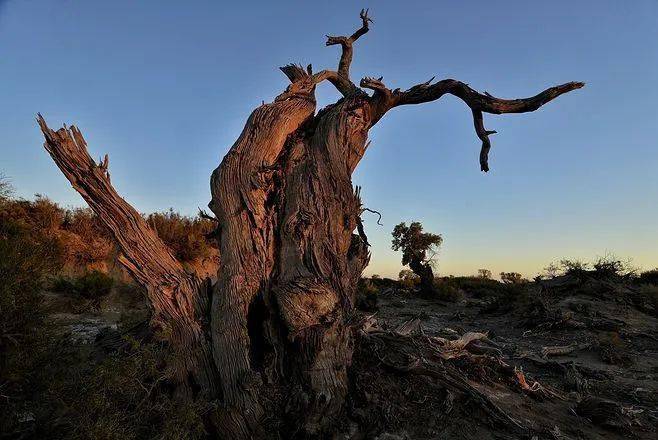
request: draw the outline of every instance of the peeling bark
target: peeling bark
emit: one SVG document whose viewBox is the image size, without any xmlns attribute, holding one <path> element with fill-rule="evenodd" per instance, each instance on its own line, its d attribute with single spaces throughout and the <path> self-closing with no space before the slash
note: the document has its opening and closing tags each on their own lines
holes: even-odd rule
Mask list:
<svg viewBox="0 0 658 440">
<path fill-rule="evenodd" d="M 271 103 L 256 108 L 250 116 L 240 136 L 211 177 L 212 200 L 208 205 L 215 215 L 222 262 L 215 285 L 186 273 L 164 244 L 130 205 L 120 198 L 108 180 L 107 157 L 100 166 L 90 158 L 81 134 L 75 127 L 53 131 L 39 118 L 47 149 L 62 172 L 114 234 L 125 257 L 121 261 L 147 290 L 158 323 L 170 329 L 172 346 L 182 355 L 178 368 L 181 384 L 222 403 L 211 419 L 220 438 L 243 439 L 268 436 L 263 431 L 264 414 L 290 421 L 281 434 L 288 437 L 325 437 L 340 414 L 348 388 L 348 374 L 353 347 L 350 325 L 358 280 L 369 261 L 368 243 L 359 218 L 363 210 L 358 190 L 352 187 L 351 176 L 368 147 L 368 131 L 390 110 L 398 106 L 431 102 L 449 93 L 462 99 L 472 110 L 477 136 L 482 140 L 481 169 L 488 171 L 489 132 L 484 127 L 482 113 L 516 113 L 532 111 L 562 94 L 581 87 L 583 83 L 566 83 L 526 99 L 506 100 L 479 93 L 460 81 L 449 79 L 431 84 L 431 80 L 404 91 L 387 89 L 381 79 L 363 78 L 358 88 L 348 76 L 355 41 L 369 31 L 370 17 L 361 11 L 362 26 L 349 37 L 328 37 L 327 45 L 341 45 L 342 53 L 337 71 L 323 70 L 313 75 L 312 68 L 290 65 L 280 68 L 290 81 L 288 88 Z M 331 82 L 344 97 L 316 114 L 315 85 L 324 80 Z M 283 393 L 286 406 L 272 406 L 270 395 Z"/>
</svg>

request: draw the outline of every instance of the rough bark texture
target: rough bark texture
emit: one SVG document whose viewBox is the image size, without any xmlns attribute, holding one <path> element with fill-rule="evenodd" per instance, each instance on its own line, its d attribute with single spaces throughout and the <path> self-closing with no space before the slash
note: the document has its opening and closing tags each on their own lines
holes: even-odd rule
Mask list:
<svg viewBox="0 0 658 440">
<path fill-rule="evenodd" d="M 348 388 L 348 374 L 353 347 L 350 325 L 357 282 L 370 257 L 359 217 L 363 210 L 359 194 L 352 186 L 351 175 L 367 149 L 368 130 L 388 111 L 398 106 L 433 101 L 449 93 L 462 99 L 472 110 L 477 135 L 482 139 L 481 168 L 487 172 L 490 131 L 484 129 L 482 113 L 516 113 L 532 111 L 560 95 L 583 86 L 582 82 L 556 86 L 528 99 L 506 100 L 479 93 L 460 81 L 448 79 L 433 84 L 429 81 L 404 91 L 388 89 L 380 79 L 364 78 L 358 88 L 348 76 L 355 41 L 369 30 L 367 11 L 361 11 L 362 26 L 350 37 L 328 37 L 327 45 L 341 45 L 342 53 L 338 69 L 316 72 L 293 65 L 281 68 L 292 84 L 271 103 L 260 106 L 250 116 L 240 136 L 211 177 L 211 208 L 217 218 L 222 263 L 214 286 L 187 273 L 134 209 L 119 197 L 110 183 L 106 160 L 99 166 L 88 155 L 83 137 L 75 127 L 53 131 L 39 118 L 47 149 L 62 172 L 114 234 L 125 256 L 123 263 L 148 291 L 157 322 L 170 330 L 172 346 L 181 354 L 178 367 L 182 388 L 222 402 L 212 419 L 219 438 L 239 439 L 269 436 L 263 432 L 264 419 L 276 417 L 289 422 L 278 428 L 283 437 L 327 437 L 341 411 Z M 344 97 L 316 114 L 315 84 L 328 79 Z"/>
</svg>

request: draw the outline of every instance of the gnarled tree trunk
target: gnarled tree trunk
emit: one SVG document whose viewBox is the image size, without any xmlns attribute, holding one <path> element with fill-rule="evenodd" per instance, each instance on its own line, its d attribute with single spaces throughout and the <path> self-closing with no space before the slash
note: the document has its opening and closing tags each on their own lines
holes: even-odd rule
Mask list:
<svg viewBox="0 0 658 440">
<path fill-rule="evenodd" d="M 482 114 L 531 112 L 560 95 L 583 86 L 580 82 L 553 87 L 528 99 L 505 100 L 479 93 L 460 81 L 449 79 L 432 84 L 431 80 L 404 91 L 388 89 L 380 79 L 364 78 L 358 88 L 349 77 L 353 43 L 368 31 L 370 19 L 362 10 L 362 25 L 351 37 L 328 37 L 327 45 L 341 45 L 342 53 L 338 69 L 318 72 L 292 65 L 281 68 L 292 83 L 271 103 L 260 106 L 250 116 L 242 133 L 211 177 L 211 207 L 218 222 L 221 264 L 215 285 L 187 273 L 139 214 L 117 195 L 110 182 L 106 159 L 99 166 L 89 157 L 83 137 L 75 127 L 51 131 L 39 115 L 47 150 L 72 184 L 114 234 L 124 255 L 122 262 L 147 291 L 154 310 L 154 323 L 168 328 L 173 349 L 182 355 L 176 357 L 180 389 L 222 402 L 211 418 L 219 438 L 241 439 L 264 437 L 263 419 L 277 417 L 287 421 L 280 434 L 289 437 L 325 437 L 341 412 L 348 386 L 348 373 L 353 348 L 350 326 L 357 282 L 369 259 L 368 244 L 359 219 L 362 209 L 359 193 L 352 186 L 351 175 L 367 149 L 368 132 L 385 113 L 397 106 L 435 101 L 447 93 L 459 97 L 471 108 L 477 135 L 482 141 L 481 170 L 488 171 L 489 131 L 484 129 Z M 344 97 L 316 114 L 315 85 L 328 79 Z"/>
<path fill-rule="evenodd" d="M 434 276 L 431 264 L 422 260 L 417 258 L 413 258 L 409 263 L 409 266 L 414 273 L 419 276 L 420 280 L 420 285 L 419 285 L 421 294 L 427 295 L 431 295 L 434 290 Z"/>
</svg>

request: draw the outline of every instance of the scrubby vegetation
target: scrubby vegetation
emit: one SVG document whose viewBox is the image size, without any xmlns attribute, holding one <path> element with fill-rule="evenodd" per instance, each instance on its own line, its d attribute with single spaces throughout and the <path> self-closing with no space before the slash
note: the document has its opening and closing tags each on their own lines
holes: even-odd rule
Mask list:
<svg viewBox="0 0 658 440">
<path fill-rule="evenodd" d="M 33 200 L 13 199 L 9 197 L 10 187 L 5 183 L 4 187 L 0 189 L 0 193 L 4 192 L 3 203 L 0 209 L 0 220 L 4 223 L 8 222 L 48 237 L 55 245 L 63 250 L 62 262 L 67 272 L 77 273 L 96 270 L 106 273 L 120 268 L 117 262 L 118 250 L 110 234 L 90 209 L 86 208 L 65 209 L 40 194 Z M 146 217 L 149 223 L 168 246 L 172 249 L 179 260 L 194 266 L 206 259 L 218 259 L 215 241 L 206 239 L 205 235 L 210 233 L 216 225 L 210 220 L 200 216 L 192 217 L 184 216 L 170 209 L 169 211 L 151 214 Z"/>
<path fill-rule="evenodd" d="M 171 209 L 165 212 L 149 214 L 147 218 L 149 225 L 157 232 L 159 237 L 174 251 L 175 255 L 180 261 L 187 262 L 210 257 L 211 255 L 212 242 L 207 239 L 206 235 L 210 234 L 215 225 L 209 220 L 199 216 L 192 218 L 183 216 Z"/>
<path fill-rule="evenodd" d="M 140 296 L 140 289 L 126 281 L 125 275 L 116 270 L 116 249 L 109 235 L 89 209 L 63 209 L 45 197 L 38 196 L 32 201 L 12 199 L 10 185 L 0 179 L 0 427 L 0 438 L 43 439 L 142 439 L 146 438 L 177 439 L 200 438 L 205 431 L 201 420 L 210 403 L 195 400 L 185 403 L 171 395 L 168 346 L 155 336 L 141 341 L 130 336 L 131 324 L 111 330 L 113 336 L 101 348 L 72 338 L 71 326 L 62 325 L 51 317 L 52 313 L 100 319 L 82 305 L 92 302 L 97 310 L 100 300 L 113 292 L 120 296 Z M 200 245 L 199 237 L 212 226 L 209 220 L 187 218 L 171 212 L 149 216 L 181 259 L 189 262 L 212 255 L 211 244 Z M 46 290 L 70 299 L 66 302 L 45 297 Z"/>
<path fill-rule="evenodd" d="M 90 270 L 78 276 L 65 276 L 61 275 L 53 280 L 51 289 L 56 292 L 72 294 L 88 300 L 97 301 L 108 295 L 115 284 L 115 279 L 107 274 L 97 270 Z"/>
<path fill-rule="evenodd" d="M 215 404 L 198 399 L 177 399 L 172 390 L 171 352 L 162 338 L 147 331 L 138 334 L 134 328 L 147 328 L 142 321 L 123 316 L 117 326 L 104 328 L 84 341 L 73 338 L 71 327 L 52 320 L 53 313 L 96 317 L 101 303 L 111 297 L 138 296 L 140 291 L 116 269 L 117 251 L 110 237 L 88 209 L 63 209 L 41 195 L 32 201 L 12 199 L 9 187 L 0 185 L 0 427 L 0 438 L 44 439 L 201 439 L 209 433 L 203 417 Z M 376 276 L 359 280 L 356 306 L 370 315 L 397 309 L 402 316 L 412 317 L 413 325 L 432 316 L 430 306 L 448 315 L 448 321 L 460 319 L 466 313 L 491 320 L 502 319 L 531 334 L 568 329 L 594 328 L 590 350 L 606 365 L 624 368 L 636 365 L 632 344 L 615 321 L 604 317 L 595 307 L 608 301 L 634 308 L 655 317 L 658 304 L 658 268 L 640 273 L 629 264 L 609 255 L 590 262 L 566 259 L 550 265 L 541 276 L 530 282 L 517 272 L 501 272 L 499 281 L 486 268 L 471 276 L 433 278 L 431 294 L 421 292 L 421 278 L 411 270 L 402 270 L 396 280 Z M 145 217 L 181 260 L 189 262 L 212 258 L 217 252 L 205 237 L 214 227 L 212 220 L 184 217 L 170 210 Z M 67 306 L 58 308 L 44 300 L 46 294 L 67 298 Z M 501 349 L 473 344 L 470 349 L 498 356 Z M 376 388 L 382 379 L 364 376 L 360 386 Z M 355 365 L 371 361 L 373 356 L 357 351 Z M 415 301 L 425 301 L 425 308 L 403 311 Z M 475 381 L 484 370 L 464 370 Z M 454 362 L 457 368 L 472 368 L 463 360 Z M 400 234 L 400 246 L 413 242 Z M 561 350 L 572 349 L 571 345 L 556 347 Z M 414 331 L 410 323 L 403 331 Z M 578 301 L 571 301 L 570 295 L 578 296 Z M 367 370 L 355 372 L 357 378 Z M 381 368 L 379 363 L 368 368 Z"/>
<path fill-rule="evenodd" d="M 556 263 L 549 264 L 541 275 L 536 276 L 533 283 L 517 272 L 500 272 L 500 280 L 493 279 L 490 269 L 480 269 L 474 276 L 457 276 L 437 277 L 433 278 L 433 285 L 430 295 L 420 290 L 420 277 L 412 271 L 407 269 L 401 270 L 397 280 L 388 280 L 386 287 L 435 299 L 439 301 L 452 302 L 460 301 L 466 292 L 472 297 L 481 299 L 486 298 L 490 300 L 489 310 L 505 311 L 521 303 L 531 303 L 542 281 L 560 278 L 576 277 L 583 280 L 607 280 L 620 282 L 633 289 L 632 298 L 643 308 L 655 312 L 658 302 L 658 268 L 639 273 L 629 262 L 618 259 L 613 255 L 607 255 L 588 262 L 579 260 L 563 259 Z M 373 287 L 381 283 L 381 278 L 377 276 L 369 279 L 365 278 L 361 281 L 359 293 L 362 297 L 367 292 L 371 304 L 376 302 L 373 298 L 381 289 Z M 595 295 L 601 290 L 596 290 L 591 294 Z"/>
</svg>

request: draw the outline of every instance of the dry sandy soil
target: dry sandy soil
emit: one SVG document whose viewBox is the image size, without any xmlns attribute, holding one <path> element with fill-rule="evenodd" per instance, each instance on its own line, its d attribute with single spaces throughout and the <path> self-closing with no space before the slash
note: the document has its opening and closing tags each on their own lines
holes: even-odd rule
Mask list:
<svg viewBox="0 0 658 440">
<path fill-rule="evenodd" d="M 658 419 L 658 351 L 656 307 L 630 282 L 620 279 L 600 279 L 586 274 L 580 277 L 570 276 L 493 291 L 477 287 L 462 287 L 455 302 L 422 298 L 412 292 L 392 286 L 381 288 L 369 310 L 360 312 L 353 321 L 356 345 L 351 371 L 351 386 L 341 430 L 332 439 L 367 439 L 390 440 L 413 439 L 655 439 Z M 104 299 L 96 313 L 59 313 L 51 316 L 69 330 L 72 338 L 79 343 L 106 346 L 116 342 L 127 313 L 145 320 L 147 311 L 140 302 L 112 296 Z M 60 309 L 71 310 L 71 304 L 63 304 L 61 296 L 50 295 Z"/>
<path fill-rule="evenodd" d="M 353 369 L 353 387 L 348 419 L 352 425 L 343 438 L 414 439 L 487 439 L 491 438 L 580 439 L 655 438 L 658 419 L 658 352 L 656 307 L 639 294 L 636 287 L 619 279 L 599 279 L 585 274 L 581 277 L 567 276 L 539 283 L 529 283 L 518 292 L 503 299 L 480 292 L 461 291 L 462 299 L 454 303 L 422 298 L 394 288 L 383 289 L 378 296 L 378 305 L 363 315 Z"/>
</svg>

